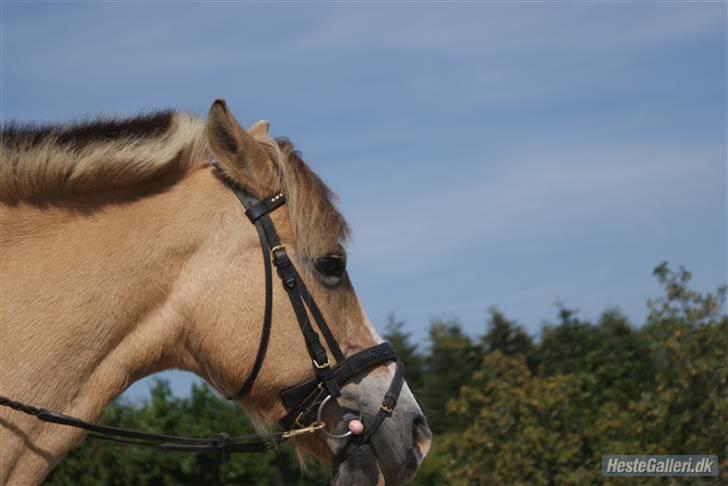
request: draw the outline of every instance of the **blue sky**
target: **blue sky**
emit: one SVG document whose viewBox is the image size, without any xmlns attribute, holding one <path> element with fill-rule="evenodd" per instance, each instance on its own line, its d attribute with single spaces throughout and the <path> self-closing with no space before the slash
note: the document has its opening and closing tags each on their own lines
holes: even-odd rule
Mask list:
<svg viewBox="0 0 728 486">
<path fill-rule="evenodd" d="M 56 3 L 2 2 L 1 119 L 62 121 L 101 114 L 132 114 L 170 106 L 204 114 L 214 98 L 224 97 L 238 118 L 248 124 L 264 118 L 271 121 L 273 135 L 291 137 L 309 163 L 340 196 L 340 206 L 354 228 L 349 270 L 369 316 L 381 329 L 389 312 L 396 312 L 418 339 L 424 339 L 430 319 L 457 317 L 469 333 L 482 332 L 488 306 L 495 306 L 536 334 L 543 320 L 555 317 L 557 300 L 593 319 L 607 307 L 618 306 L 637 324 L 646 317 L 645 299 L 660 294 L 650 270 L 663 259 L 694 271 L 696 287 L 709 290 L 728 280 L 726 172 L 726 6 L 724 2 L 682 3 L 305 3 Z M 172 373 L 175 391 L 187 390 L 189 378 Z M 147 383 L 134 386 L 127 396 L 145 396 Z"/>
</svg>

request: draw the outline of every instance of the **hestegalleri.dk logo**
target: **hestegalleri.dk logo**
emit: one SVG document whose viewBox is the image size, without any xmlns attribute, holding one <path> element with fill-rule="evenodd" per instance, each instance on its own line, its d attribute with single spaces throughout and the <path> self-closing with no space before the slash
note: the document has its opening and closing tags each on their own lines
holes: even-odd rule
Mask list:
<svg viewBox="0 0 728 486">
<path fill-rule="evenodd" d="M 608 476 L 718 476 L 719 472 L 718 456 L 714 455 L 604 455 L 602 459 L 602 474 Z"/>
</svg>

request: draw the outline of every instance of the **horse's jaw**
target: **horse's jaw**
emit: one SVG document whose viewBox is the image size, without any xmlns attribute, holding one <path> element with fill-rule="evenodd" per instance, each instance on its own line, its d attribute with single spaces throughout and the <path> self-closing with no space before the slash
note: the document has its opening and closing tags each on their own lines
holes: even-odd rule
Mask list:
<svg viewBox="0 0 728 486">
<path fill-rule="evenodd" d="M 358 485 L 369 486 L 383 486 L 385 482 L 384 476 L 379 467 L 376 456 L 369 445 L 365 445 L 360 447 L 343 462 L 335 465 L 332 483 L 332 486 Z"/>
</svg>

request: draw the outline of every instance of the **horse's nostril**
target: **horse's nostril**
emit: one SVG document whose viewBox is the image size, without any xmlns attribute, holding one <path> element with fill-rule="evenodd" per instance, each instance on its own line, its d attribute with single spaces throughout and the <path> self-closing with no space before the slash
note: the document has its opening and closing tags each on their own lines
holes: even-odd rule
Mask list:
<svg viewBox="0 0 728 486">
<path fill-rule="evenodd" d="M 432 443 L 432 433 L 424 416 L 417 414 L 413 420 L 412 427 L 412 443 L 416 452 L 418 453 L 420 463 L 422 461 L 429 451 Z"/>
</svg>

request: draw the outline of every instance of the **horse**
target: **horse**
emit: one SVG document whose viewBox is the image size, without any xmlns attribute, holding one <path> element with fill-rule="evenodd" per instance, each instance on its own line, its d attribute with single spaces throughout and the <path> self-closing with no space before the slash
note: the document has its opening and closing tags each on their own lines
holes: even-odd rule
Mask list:
<svg viewBox="0 0 728 486">
<path fill-rule="evenodd" d="M 334 194 L 306 164 L 289 139 L 271 137 L 266 120 L 243 129 L 222 100 L 215 100 L 206 119 L 180 111 L 154 112 L 128 118 L 103 118 L 57 125 L 5 124 L 0 145 L 0 393 L 91 422 L 99 421 L 106 407 L 134 382 L 162 370 L 179 369 L 194 373 L 224 397 L 233 396 L 257 365 L 253 383 L 237 401 L 260 430 L 266 430 L 290 412 L 280 399 L 281 392 L 315 376 L 307 346 L 285 287 L 274 284 L 270 298 L 272 325 L 264 360 L 258 363 L 266 297 L 266 275 L 260 261 L 262 239 L 247 219 L 229 184 L 260 200 L 274 194 L 285 195 L 285 204 L 268 215 L 287 254 L 347 359 L 382 342 L 358 299 L 344 264 L 350 227 L 335 206 Z M 396 406 L 369 442 L 341 460 L 340 453 L 351 441 L 320 432 L 294 438 L 298 454 L 334 465 L 333 484 L 403 484 L 412 479 L 431 446 L 432 435 L 416 399 L 405 382 Z M 85 430 L 43 422 L 9 409 L 0 409 L 0 483 L 10 485 L 38 484 L 85 436 Z M 342 386 L 336 411 L 356 410 L 367 424 L 396 374 L 395 363 L 388 361 L 364 370 Z"/>
</svg>

